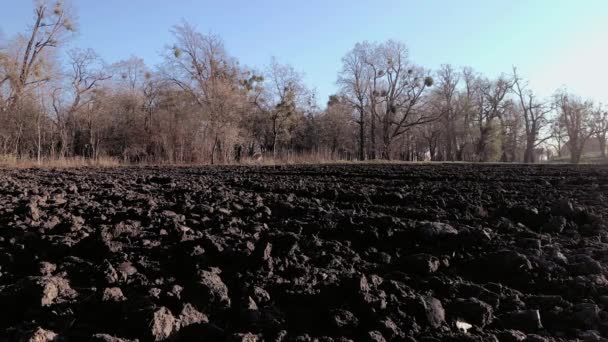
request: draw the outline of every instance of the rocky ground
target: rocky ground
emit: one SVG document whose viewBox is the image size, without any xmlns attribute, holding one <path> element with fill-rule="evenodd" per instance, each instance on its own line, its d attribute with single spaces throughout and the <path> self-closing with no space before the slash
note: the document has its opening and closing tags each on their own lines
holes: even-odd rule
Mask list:
<svg viewBox="0 0 608 342">
<path fill-rule="evenodd" d="M 608 202 L 608 167 L 473 165 L 452 165 L 147 168 L 47 170 L 0 170 L 0 341 L 476 341 L 605 341 L 608 334 Z"/>
</svg>

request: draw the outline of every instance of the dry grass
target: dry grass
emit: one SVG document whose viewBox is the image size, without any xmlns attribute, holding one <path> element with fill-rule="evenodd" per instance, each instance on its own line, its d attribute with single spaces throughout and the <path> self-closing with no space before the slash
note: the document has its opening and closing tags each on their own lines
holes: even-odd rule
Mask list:
<svg viewBox="0 0 608 342">
<path fill-rule="evenodd" d="M 53 159 L 45 158 L 40 161 L 29 158 L 18 158 L 12 155 L 0 155 L 0 168 L 68 168 L 91 167 L 116 167 L 122 165 L 118 159 L 107 157 L 102 157 L 95 159 L 90 159 L 79 157 Z"/>
<path fill-rule="evenodd" d="M 259 158 L 243 158 L 240 163 L 242 165 L 260 165 L 264 166 L 285 165 L 301 165 L 324 164 L 329 164 L 350 163 L 350 161 L 339 159 L 332 159 L 331 157 L 320 154 L 301 154 L 299 155 L 291 154 L 289 155 L 284 155 L 274 158 L 271 156 L 266 156 Z"/>
<path fill-rule="evenodd" d="M 96 159 L 89 159 L 80 157 L 76 157 L 56 159 L 45 158 L 39 162 L 35 159 L 29 158 L 18 158 L 12 155 L 0 155 L 0 168 L 69 168 L 92 167 L 115 167 L 129 165 L 145 167 L 146 166 L 173 166 L 178 167 L 205 166 L 210 164 L 200 164 L 144 163 L 126 163 L 117 158 L 107 157 L 103 157 Z M 321 165 L 344 164 L 440 164 L 444 163 L 457 164 L 483 164 L 478 162 L 454 161 L 456 162 L 437 161 L 439 162 L 425 161 L 375 160 L 369 160 L 361 161 L 357 160 L 333 159 L 328 155 L 318 154 L 311 154 L 297 155 L 293 154 L 291 155 L 285 155 L 274 158 L 271 156 L 266 156 L 259 158 L 243 158 L 240 163 L 221 163 L 216 165 L 272 166 L 285 165 Z M 563 158 L 559 160 L 544 161 L 537 164 L 569 164 L 569 159 Z M 598 161 L 594 159 L 584 158 L 580 164 L 606 164 L 605 160 Z M 484 164 L 503 164 L 498 162 Z"/>
<path fill-rule="evenodd" d="M 286 165 L 320 165 L 343 164 L 412 164 L 437 163 L 429 161 L 416 161 L 386 160 L 379 159 L 371 160 L 351 160 L 340 158 L 332 157 L 330 153 L 326 153 L 320 152 L 321 153 L 299 154 L 282 154 L 275 158 L 271 155 L 266 155 L 259 159 L 255 158 L 242 158 L 240 165 L 259 165 L 263 166 Z"/>
<path fill-rule="evenodd" d="M 608 159 L 601 157 L 600 153 L 591 153 L 581 156 L 580 164 L 604 165 L 608 164 Z M 562 157 L 556 157 L 548 161 L 548 163 L 555 164 L 570 164 L 570 156 L 564 156 Z"/>
</svg>

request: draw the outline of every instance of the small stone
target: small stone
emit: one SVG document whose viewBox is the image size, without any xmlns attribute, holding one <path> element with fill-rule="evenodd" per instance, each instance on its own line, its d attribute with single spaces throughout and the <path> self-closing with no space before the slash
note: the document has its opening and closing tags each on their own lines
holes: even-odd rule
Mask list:
<svg viewBox="0 0 608 342">
<path fill-rule="evenodd" d="M 424 322 L 431 327 L 436 328 L 440 327 L 445 321 L 445 311 L 442 305 L 441 301 L 433 297 L 423 297 L 421 301 L 424 317 Z"/>
<path fill-rule="evenodd" d="M 26 205 L 26 213 L 33 221 L 37 221 L 39 220 L 41 215 L 40 212 L 40 211 L 36 203 L 34 202 L 30 202 L 30 203 Z"/>
<path fill-rule="evenodd" d="M 49 276 L 56 270 L 56 265 L 48 262 L 46 262 L 42 261 L 44 262 L 40 262 L 40 272 L 42 275 Z"/>
<path fill-rule="evenodd" d="M 70 226 L 70 230 L 74 232 L 77 231 L 79 231 L 82 227 L 85 221 L 83 217 L 72 215 L 71 217 Z"/>
<path fill-rule="evenodd" d="M 113 287 L 111 288 L 106 288 L 103 293 L 102 300 L 106 302 L 118 302 L 125 301 L 126 297 L 123 295 L 122 290 L 118 287 Z"/>
<path fill-rule="evenodd" d="M 258 307 L 255 301 L 250 297 L 248 297 L 246 308 L 248 310 L 254 310 L 254 311 L 258 310 Z"/>
<path fill-rule="evenodd" d="M 61 205 L 67 203 L 67 201 L 64 196 L 64 195 L 60 193 L 55 193 L 57 194 L 54 194 L 51 200 L 55 205 Z"/>
<path fill-rule="evenodd" d="M 71 300 L 75 298 L 78 294 L 69 286 L 69 281 L 61 277 L 47 276 L 43 276 L 41 277 L 29 277 L 17 283 L 15 289 L 17 292 L 17 296 L 29 301 L 35 302 L 41 306 L 49 306 Z"/>
<path fill-rule="evenodd" d="M 358 285 L 357 283 L 358 290 L 359 292 L 366 293 L 370 291 L 371 289 L 371 288 L 368 281 L 366 276 L 364 275 L 362 275 L 362 276 L 358 278 Z"/>
<path fill-rule="evenodd" d="M 203 323 L 208 323 L 209 321 L 208 317 L 204 314 L 195 309 L 193 305 L 186 303 L 183 307 L 178 319 L 179 321 L 179 326 L 183 328 L 184 327 L 194 324 Z"/>
<path fill-rule="evenodd" d="M 220 208 L 216 211 L 221 214 L 226 216 L 230 216 L 232 213 L 232 211 L 228 209 L 224 208 Z"/>
<path fill-rule="evenodd" d="M 168 218 L 174 218 L 178 216 L 179 215 L 175 212 L 170 210 L 163 210 L 161 213 L 162 216 Z"/>
<path fill-rule="evenodd" d="M 131 276 L 137 273 L 137 269 L 131 264 L 131 262 L 126 261 L 122 263 L 116 268 L 116 270 L 120 276 L 120 280 L 124 282 L 125 281 Z"/>
<path fill-rule="evenodd" d="M 199 279 L 198 284 L 206 298 L 211 304 L 219 305 L 223 307 L 230 307 L 231 302 L 228 293 L 228 288 L 223 282 L 220 276 L 216 272 L 206 271 L 200 271 L 199 274 Z"/>
<path fill-rule="evenodd" d="M 165 307 L 162 307 L 153 314 L 153 319 L 151 325 L 151 333 L 155 341 L 161 341 L 168 338 L 171 334 L 175 325 L 175 319 L 170 310 Z"/>
<path fill-rule="evenodd" d="M 170 292 L 170 294 L 174 296 L 178 299 L 181 299 L 181 294 L 183 290 L 183 287 L 179 285 L 175 284 L 172 288 Z"/>
<path fill-rule="evenodd" d="M 457 320 L 455 324 L 457 329 L 465 333 L 467 333 L 469 329 L 470 329 L 473 327 L 472 325 L 468 323 L 463 321 Z"/>
<path fill-rule="evenodd" d="M 154 287 L 149 289 L 148 293 L 150 296 L 158 299 L 162 293 L 162 290 L 160 288 Z"/>
<path fill-rule="evenodd" d="M 59 337 L 58 336 L 55 332 L 38 327 L 38 328 L 29 334 L 28 335 L 23 341 L 28 342 L 46 342 L 59 341 Z"/>
<path fill-rule="evenodd" d="M 270 301 L 270 296 L 268 292 L 262 288 L 255 286 L 253 292 L 254 300 L 258 303 L 262 304 L 266 303 Z"/>
</svg>

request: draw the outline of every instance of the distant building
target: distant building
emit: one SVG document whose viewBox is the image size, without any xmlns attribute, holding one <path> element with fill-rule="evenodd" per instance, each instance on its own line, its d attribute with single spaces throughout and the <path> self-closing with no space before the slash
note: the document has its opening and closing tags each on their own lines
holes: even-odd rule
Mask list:
<svg viewBox="0 0 608 342">
<path fill-rule="evenodd" d="M 586 141 L 583 151 L 583 155 L 600 155 L 601 151 L 598 139 L 594 137 L 592 137 Z M 563 147 L 562 145 L 561 154 L 563 156 L 570 155 L 570 151 L 568 142 Z"/>
</svg>

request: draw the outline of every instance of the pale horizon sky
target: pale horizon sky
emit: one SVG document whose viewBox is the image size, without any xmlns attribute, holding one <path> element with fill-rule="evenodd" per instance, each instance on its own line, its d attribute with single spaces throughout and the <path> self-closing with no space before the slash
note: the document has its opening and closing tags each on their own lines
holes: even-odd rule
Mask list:
<svg viewBox="0 0 608 342">
<path fill-rule="evenodd" d="M 152 67 L 162 62 L 160 54 L 164 46 L 172 43 L 170 28 L 184 19 L 204 33 L 212 32 L 222 37 L 229 53 L 244 65 L 261 69 L 274 55 L 281 63 L 288 63 L 305 74 L 306 85 L 317 90 L 319 103 L 324 104 L 328 96 L 337 91 L 336 80 L 342 58 L 357 42 L 370 41 L 400 40 L 408 46 L 412 62 L 434 70 L 441 65 L 468 66 L 489 77 L 497 77 L 501 72 L 510 73 L 513 64 L 541 96 L 549 96 L 558 88 L 565 86 L 581 97 L 608 103 L 608 0 L 520 0 L 502 1 L 468 0 L 457 1 L 339 0 L 282 1 L 276 0 L 245 1 L 145 0 L 119 1 L 71 0 L 79 18 L 78 34 L 69 47 L 94 48 L 109 64 L 136 55 Z M 0 0 L 0 37 L 7 38 L 26 30 L 32 19 L 33 2 L 28 0 Z"/>
</svg>

